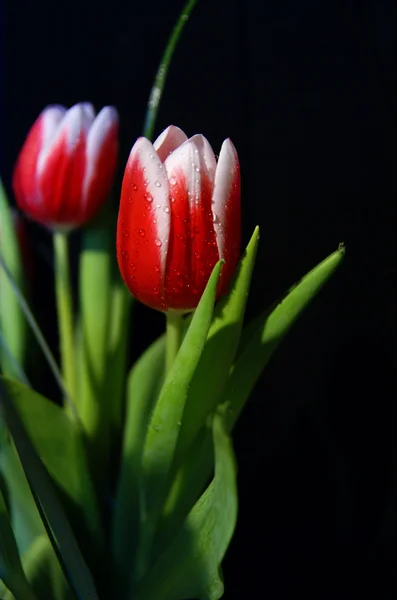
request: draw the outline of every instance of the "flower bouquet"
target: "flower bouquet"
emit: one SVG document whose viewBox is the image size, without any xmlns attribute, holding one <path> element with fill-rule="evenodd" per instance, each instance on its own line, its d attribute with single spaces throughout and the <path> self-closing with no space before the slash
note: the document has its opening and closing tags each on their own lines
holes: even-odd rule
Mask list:
<svg viewBox="0 0 397 600">
<path fill-rule="evenodd" d="M 223 595 L 221 565 L 237 520 L 236 464 L 231 439 L 236 422 L 259 376 L 295 321 L 339 265 L 345 251 L 341 246 L 270 307 L 247 324 L 244 315 L 259 238 L 257 227 L 243 252 L 240 248 L 241 218 L 240 168 L 237 150 L 228 138 L 222 145 L 217 160 L 209 142 L 201 133 L 190 137 L 172 124 L 151 143 L 157 112 L 172 54 L 195 1 L 190 0 L 179 18 L 160 65 L 149 100 L 143 135 L 133 145 L 125 170 L 119 202 L 105 202 L 111 196 L 118 156 L 119 117 L 115 108 L 105 107 L 96 115 L 91 103 L 80 103 L 69 109 L 55 104 L 44 109 L 27 136 L 15 166 L 12 187 L 19 212 L 16 218 L 2 187 L 0 197 L 0 596 L 4 600 L 62 599 L 215 600 Z M 20 224 L 21 214 L 42 225 L 53 238 L 55 294 L 58 322 L 60 361 L 55 358 L 30 307 L 27 265 L 29 250 Z M 131 366 L 128 356 L 134 300 L 164 314 L 166 331 Z M 28 356 L 39 347 L 60 390 L 55 398 L 45 398 L 30 382 Z M 81 237 L 76 288 L 72 284 L 68 241 L 71 235 Z"/>
</svg>

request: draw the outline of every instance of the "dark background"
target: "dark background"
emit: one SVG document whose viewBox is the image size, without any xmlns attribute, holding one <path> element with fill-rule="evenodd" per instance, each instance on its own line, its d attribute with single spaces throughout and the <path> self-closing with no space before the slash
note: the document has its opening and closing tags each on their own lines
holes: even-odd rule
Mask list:
<svg viewBox="0 0 397 600">
<path fill-rule="evenodd" d="M 365 592 L 378 598 L 395 598 L 397 557 L 397 495 L 393 501 L 393 486 L 397 484 L 396 410 L 397 311 L 396 178 L 397 100 L 397 4 L 392 0 L 244 2 L 236 0 L 199 0 L 173 59 L 155 133 L 174 122 L 189 134 L 204 132 L 216 151 L 229 135 L 239 151 L 243 181 L 243 240 L 246 244 L 256 223 L 261 226 L 261 244 L 247 316 L 253 316 L 344 241 L 348 250 L 343 265 L 295 327 L 258 384 L 234 435 L 239 465 L 240 513 L 237 530 L 224 564 L 225 600 L 252 598 L 354 598 Z M 92 0 L 62 2 L 6 0 L 3 18 L 4 82 L 2 124 L 1 172 L 9 192 L 13 164 L 28 129 L 46 104 L 91 100 L 97 108 L 114 103 L 121 117 L 121 176 L 131 145 L 140 133 L 151 82 L 167 38 L 183 3 L 178 0 L 144 2 L 116 0 L 105 4 Z M 164 325 L 161 318 L 138 306 L 134 353 L 141 351 L 148 336 L 155 337 Z M 45 255 L 47 238 L 31 225 L 39 260 Z M 50 285 L 45 265 L 34 290 L 45 298 Z M 386 517 L 389 504 L 395 509 Z M 41 307 L 42 318 L 49 310 Z"/>
</svg>

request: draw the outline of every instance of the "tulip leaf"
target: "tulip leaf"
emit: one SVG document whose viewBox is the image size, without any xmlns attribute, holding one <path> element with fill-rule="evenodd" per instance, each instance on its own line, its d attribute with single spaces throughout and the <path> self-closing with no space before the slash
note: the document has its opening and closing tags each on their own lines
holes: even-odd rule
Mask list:
<svg viewBox="0 0 397 600">
<path fill-rule="evenodd" d="M 39 394 L 19 383 L 9 380 L 0 378 L 2 386 L 11 398 L 20 418 L 28 433 L 42 461 L 60 492 L 68 517 L 75 526 L 75 530 L 79 533 L 79 541 L 90 550 L 90 554 L 95 554 L 95 550 L 99 552 L 103 545 L 103 534 L 93 486 L 88 468 L 82 436 L 77 425 L 61 408 Z"/>
<path fill-rule="evenodd" d="M 226 432 L 223 420 L 219 414 L 213 418 L 213 436 L 215 452 L 215 474 L 214 479 L 192 509 L 176 536 L 171 540 L 168 547 L 142 580 L 131 599 L 138 600 L 183 600 L 189 598 L 195 598 L 199 600 L 217 600 L 223 595 L 223 583 L 219 573 L 220 565 L 232 537 L 237 519 L 237 491 L 235 461 L 231 441 Z"/>
<path fill-rule="evenodd" d="M 7 490 L 7 498 L 10 509 L 10 518 L 20 555 L 22 556 L 38 536 L 45 534 L 45 529 L 42 522 L 19 458 L 11 438 L 5 439 L 2 445 L 0 441 L 0 474 L 4 479 Z"/>
<path fill-rule="evenodd" d="M 5 374 L 17 378 L 19 373 L 15 369 L 14 363 L 22 367 L 24 363 L 27 333 L 27 324 L 19 305 L 15 298 L 15 293 L 7 277 L 0 265 L 0 328 L 4 342 L 14 360 L 10 360 L 6 353 L 0 347 L 0 368 Z M 0 179 L 0 254 L 19 287 L 23 289 L 23 269 L 19 243 L 13 219 L 4 188 Z"/>
<path fill-rule="evenodd" d="M 35 600 L 35 596 L 30 586 L 23 570 L 14 535 L 11 525 L 8 510 L 0 488 L 0 579 L 3 580 L 8 589 L 20 600 Z"/>
<path fill-rule="evenodd" d="M 79 276 L 81 342 L 81 353 L 82 367 L 80 371 L 80 376 L 78 398 L 78 408 L 92 453 L 96 460 L 98 468 L 104 473 L 107 469 L 106 461 L 109 454 L 109 431 L 107 415 L 102 413 L 108 410 L 109 403 L 104 396 L 105 382 L 108 375 L 106 362 L 109 331 L 112 233 L 109 224 L 109 217 L 106 210 L 83 232 L 82 249 L 80 256 Z"/>
<path fill-rule="evenodd" d="M 247 326 L 247 335 L 243 334 L 242 343 L 242 349 L 237 358 L 222 395 L 222 399 L 225 404 L 227 425 L 229 430 L 233 427 L 258 378 L 285 336 L 303 311 L 339 266 L 344 256 L 345 251 L 342 245 L 338 250 L 333 253 L 302 278 L 275 306 L 271 312 L 267 311 L 255 319 L 253 324 Z"/>
<path fill-rule="evenodd" d="M 141 356 L 132 368 L 128 377 L 126 413 L 122 453 L 122 460 L 115 501 L 112 534 L 113 554 L 115 563 L 116 575 L 115 580 L 120 587 L 120 596 L 125 595 L 129 574 L 136 555 L 141 515 L 141 473 L 143 446 L 158 383 L 163 376 L 165 356 L 165 336 L 163 335 L 152 344 Z"/>
<path fill-rule="evenodd" d="M 121 278 L 117 265 L 114 265 L 113 274 L 113 279 L 111 288 L 109 334 L 107 344 L 106 369 L 106 376 L 104 398 L 112 397 L 112 401 L 108 402 L 110 435 L 110 442 L 120 439 L 123 426 L 126 372 L 127 368 L 127 356 L 129 336 L 131 330 L 130 326 L 133 298 Z"/>
<path fill-rule="evenodd" d="M 198 433 L 203 426 L 208 415 L 213 412 L 228 377 L 238 346 L 242 329 L 246 304 L 259 241 L 259 229 L 257 226 L 240 262 L 229 293 L 218 302 L 214 312 L 214 316 L 202 354 L 191 382 L 185 408 L 176 454 L 176 466 L 180 464 L 185 456 L 188 449 L 194 441 Z"/>
<path fill-rule="evenodd" d="M 199 303 L 172 367 L 168 374 L 152 413 L 146 437 L 142 462 L 145 500 L 145 518 L 142 524 L 142 530 L 143 538 L 140 544 L 139 555 L 142 565 L 137 566 L 138 577 L 144 573 L 150 556 L 152 542 L 161 508 L 167 493 L 167 487 L 173 462 L 186 400 L 190 384 L 204 347 L 210 325 L 212 320 L 215 297 L 222 261 L 215 266 L 202 297 Z"/>
<path fill-rule="evenodd" d="M 300 315 L 338 267 L 344 256 L 344 249 L 340 248 L 303 277 L 282 299 L 250 322 L 244 329 L 234 367 L 226 384 L 218 410 L 224 412 L 228 431 L 231 431 L 259 376 L 282 340 Z M 160 524 L 156 545 L 161 550 L 166 540 L 183 520 L 201 493 L 210 477 L 213 469 L 213 454 L 211 437 L 204 429 L 176 474 L 165 506 Z"/>
<path fill-rule="evenodd" d="M 47 531 L 51 537 L 51 542 L 56 552 L 61 558 L 64 571 L 73 590 L 79 600 L 98 600 L 92 576 L 87 567 L 64 511 L 62 505 L 59 501 L 51 480 L 32 442 L 25 429 L 26 423 L 19 417 L 19 412 L 23 412 L 18 405 L 20 398 L 24 395 L 23 390 L 15 391 L 24 386 L 0 378 L 0 410 L 5 418 L 7 427 L 13 439 L 20 459 Z M 53 425 L 59 431 L 57 420 L 52 418 L 51 412 L 44 411 L 42 417 L 49 431 Z M 73 460 L 70 464 L 59 465 L 62 469 L 73 471 L 76 466 Z M 29 398 L 32 403 L 40 403 L 40 397 L 36 394 Z M 58 440 L 58 452 L 67 438 L 60 436 Z M 55 446 L 52 451 L 57 452 Z M 51 460 L 47 460 L 52 467 Z"/>
</svg>

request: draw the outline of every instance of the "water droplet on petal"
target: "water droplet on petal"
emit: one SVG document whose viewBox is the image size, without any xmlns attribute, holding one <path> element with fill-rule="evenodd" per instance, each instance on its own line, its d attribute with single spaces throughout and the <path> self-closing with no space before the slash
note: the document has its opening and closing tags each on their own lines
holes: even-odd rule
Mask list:
<svg viewBox="0 0 397 600">
<path fill-rule="evenodd" d="M 175 177 L 173 176 L 172 175 L 169 179 L 169 183 L 172 185 L 176 185 L 177 181 Z"/>
<path fill-rule="evenodd" d="M 123 233 L 125 237 L 129 237 L 129 232 L 126 230 L 124 230 Z"/>
<path fill-rule="evenodd" d="M 164 207 L 164 212 L 169 213 L 170 212 L 170 208 L 167 206 Z"/>
<path fill-rule="evenodd" d="M 155 272 L 159 272 L 160 270 L 160 269 L 157 265 L 155 268 Z"/>
<path fill-rule="evenodd" d="M 160 204 L 156 204 L 156 208 L 158 209 L 162 207 L 161 206 Z"/>
<path fill-rule="evenodd" d="M 157 187 L 161 187 L 161 183 L 159 181 L 155 181 L 155 186 Z"/>
<path fill-rule="evenodd" d="M 146 231 L 143 229 L 139 229 L 139 234 L 141 237 L 145 237 L 146 235 Z"/>
<path fill-rule="evenodd" d="M 130 266 L 133 271 L 137 270 L 136 269 L 136 267 L 135 263 L 131 263 L 131 264 Z"/>
<path fill-rule="evenodd" d="M 138 190 L 138 188 L 136 184 L 134 182 L 132 185 L 133 190 L 136 191 Z"/>
<path fill-rule="evenodd" d="M 149 156 L 151 159 L 154 159 L 154 155 L 150 153 Z"/>
<path fill-rule="evenodd" d="M 196 172 L 200 172 L 200 168 L 196 166 L 195 168 Z"/>
<path fill-rule="evenodd" d="M 144 197 L 148 203 L 149 203 L 153 202 L 153 198 L 149 193 L 145 193 L 144 196 Z"/>
<path fill-rule="evenodd" d="M 162 246 L 162 242 L 158 239 L 155 240 L 155 244 L 157 247 L 161 247 Z"/>
<path fill-rule="evenodd" d="M 127 259 L 129 254 L 128 251 L 124 250 L 123 250 L 121 254 L 122 257 L 126 259 Z"/>
</svg>

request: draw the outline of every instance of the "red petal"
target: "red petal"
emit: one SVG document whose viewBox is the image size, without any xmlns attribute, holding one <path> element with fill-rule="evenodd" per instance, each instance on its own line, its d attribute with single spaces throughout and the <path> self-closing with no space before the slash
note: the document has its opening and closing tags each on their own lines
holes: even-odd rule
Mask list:
<svg viewBox="0 0 397 600">
<path fill-rule="evenodd" d="M 144 138 L 140 138 L 133 147 L 126 168 L 123 181 L 117 228 L 117 252 L 119 267 L 123 278 L 131 293 L 143 303 L 160 310 L 166 309 L 163 293 L 163 278 L 170 226 L 169 187 L 164 168 L 151 143 Z"/>
<path fill-rule="evenodd" d="M 172 153 L 165 163 L 170 184 L 171 198 L 171 229 L 167 260 L 165 288 L 165 297 L 167 306 L 173 309 L 187 310 L 196 307 L 213 268 L 218 259 L 218 250 L 216 244 L 211 207 L 212 190 L 213 184 L 208 174 L 208 170 L 203 157 L 199 136 L 195 136 Z"/>
</svg>

